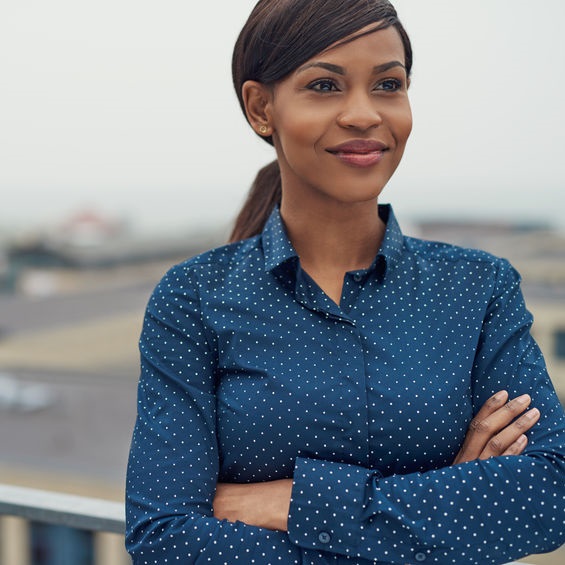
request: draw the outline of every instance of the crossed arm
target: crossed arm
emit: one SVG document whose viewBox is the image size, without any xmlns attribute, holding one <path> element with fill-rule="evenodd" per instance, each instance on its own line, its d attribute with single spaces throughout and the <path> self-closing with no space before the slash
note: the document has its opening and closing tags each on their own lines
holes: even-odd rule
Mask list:
<svg viewBox="0 0 565 565">
<path fill-rule="evenodd" d="M 548 378 L 541 353 L 529 335 L 531 319 L 523 304 L 517 280 L 508 283 L 503 271 L 485 315 L 472 373 L 472 405 L 480 408 L 469 429 L 462 447 L 451 466 L 403 475 L 382 476 L 377 469 L 297 456 L 293 479 L 255 484 L 215 484 L 219 471 L 214 386 L 215 351 L 204 341 L 198 295 L 191 297 L 187 282 L 179 291 L 175 285 L 181 275 L 163 281 L 163 296 L 148 308 L 141 344 L 142 360 L 138 411 L 128 470 L 127 505 L 127 544 L 136 564 L 164 561 L 232 563 L 244 554 L 248 562 L 327 563 L 326 556 L 351 556 L 359 562 L 379 560 L 402 563 L 415 561 L 418 553 L 429 555 L 431 562 L 503 563 L 531 553 L 547 552 L 565 541 L 563 475 L 565 471 L 563 411 Z M 527 391 L 541 412 L 528 408 L 530 397 L 507 399 Z M 487 400 L 490 390 L 506 389 Z M 192 273 L 182 271 L 183 281 Z"/>
<path fill-rule="evenodd" d="M 508 401 L 508 393 L 500 390 L 486 402 L 471 422 L 463 444 L 452 465 L 456 465 L 477 459 L 487 459 L 494 456 L 520 455 L 526 447 L 528 441 L 525 433 L 534 426 L 540 416 L 539 410 L 535 408 L 526 411 L 532 399 L 526 394 Z M 238 484 L 218 483 L 213 505 L 215 517 L 233 522 L 239 521 L 249 525 L 261 527 L 272 530 L 287 531 L 293 479 L 284 479 L 269 482 L 246 484 Z"/>
</svg>

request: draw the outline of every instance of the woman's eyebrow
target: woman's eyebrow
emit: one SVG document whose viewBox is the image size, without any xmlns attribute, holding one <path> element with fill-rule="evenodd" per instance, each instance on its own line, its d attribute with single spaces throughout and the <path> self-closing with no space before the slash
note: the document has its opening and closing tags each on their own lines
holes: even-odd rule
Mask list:
<svg viewBox="0 0 565 565">
<path fill-rule="evenodd" d="M 311 62 L 313 63 L 308 63 L 298 69 L 297 74 L 311 68 L 321 68 L 337 74 L 345 76 L 347 73 L 345 68 L 341 66 L 329 63 L 321 62 Z M 381 73 L 396 67 L 400 67 L 405 69 L 405 65 L 399 61 L 391 61 L 374 67 L 372 72 L 375 74 Z"/>
<path fill-rule="evenodd" d="M 378 74 L 389 70 L 396 67 L 401 67 L 399 68 L 405 69 L 405 65 L 399 61 L 393 61 L 386 63 L 376 66 L 375 66 L 373 70 L 374 74 Z"/>
<path fill-rule="evenodd" d="M 308 63 L 298 69 L 297 74 L 311 68 L 322 68 L 331 72 L 342 75 L 344 75 L 347 73 L 343 67 L 333 64 L 322 62 L 311 62 L 313 63 Z"/>
</svg>

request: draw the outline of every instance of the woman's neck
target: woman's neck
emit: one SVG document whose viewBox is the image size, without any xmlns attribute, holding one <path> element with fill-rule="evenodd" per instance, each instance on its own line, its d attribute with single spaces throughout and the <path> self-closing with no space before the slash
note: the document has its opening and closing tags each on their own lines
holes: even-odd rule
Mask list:
<svg viewBox="0 0 565 565">
<path fill-rule="evenodd" d="M 372 263 L 384 237 L 385 226 L 378 214 L 378 207 L 376 201 L 350 204 L 336 202 L 329 205 L 315 208 L 306 206 L 294 205 L 283 198 L 281 205 L 281 213 L 288 235 L 300 258 L 303 268 L 316 279 L 316 274 L 324 278 L 337 276 L 341 282 L 345 272 L 366 268 Z"/>
</svg>

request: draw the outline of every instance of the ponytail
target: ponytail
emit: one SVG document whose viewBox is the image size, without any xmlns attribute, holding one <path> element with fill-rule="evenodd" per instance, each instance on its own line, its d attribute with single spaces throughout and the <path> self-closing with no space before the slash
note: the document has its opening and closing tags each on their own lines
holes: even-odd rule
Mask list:
<svg viewBox="0 0 565 565">
<path fill-rule="evenodd" d="M 252 237 L 261 233 L 271 213 L 275 207 L 281 203 L 281 179 L 278 161 L 276 160 L 260 169 L 252 185 L 245 202 L 237 217 L 234 227 L 229 238 L 229 243 L 235 242 Z"/>
</svg>

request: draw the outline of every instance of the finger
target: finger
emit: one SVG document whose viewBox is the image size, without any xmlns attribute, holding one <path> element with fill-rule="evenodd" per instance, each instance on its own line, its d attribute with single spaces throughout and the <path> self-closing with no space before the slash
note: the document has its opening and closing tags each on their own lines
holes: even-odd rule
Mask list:
<svg viewBox="0 0 565 565">
<path fill-rule="evenodd" d="M 469 428 L 469 452 L 477 457 L 483 457 L 483 452 L 490 441 L 491 447 L 489 453 L 494 453 L 501 445 L 505 448 L 517 438 L 515 438 L 504 446 L 496 436 L 498 432 L 506 427 L 517 417 L 526 410 L 532 399 L 526 394 L 511 400 L 495 411 L 484 419 L 480 419 L 478 414 L 472 421 Z M 500 455 L 503 450 L 495 454 Z M 503 436 L 503 441 L 507 436 Z"/>
<path fill-rule="evenodd" d="M 502 429 L 507 426 L 528 407 L 531 401 L 530 396 L 526 394 L 504 403 L 508 395 L 506 391 L 500 391 L 485 403 L 471 422 L 461 450 L 454 461 L 455 464 L 476 459 L 480 457 L 488 442 Z M 499 445 L 495 442 L 495 449 Z"/>
<path fill-rule="evenodd" d="M 541 413 L 535 408 L 530 410 L 525 414 L 506 427 L 499 433 L 492 437 L 487 443 L 484 450 L 480 454 L 479 458 L 484 459 L 502 454 L 524 434 L 535 425 L 539 419 Z"/>
<path fill-rule="evenodd" d="M 481 437 L 476 434 L 476 426 L 473 422 L 482 422 L 499 409 L 504 406 L 508 398 L 508 392 L 504 390 L 497 392 L 485 402 L 471 423 L 466 435 L 463 445 L 453 463 L 456 464 L 465 461 L 469 461 L 478 458 L 481 452 L 484 448 L 487 440 Z"/>
<path fill-rule="evenodd" d="M 506 456 L 511 456 L 520 455 L 523 451 L 527 445 L 528 441 L 527 437 L 525 435 L 521 435 L 518 439 L 507 448 L 501 455 Z"/>
<path fill-rule="evenodd" d="M 509 425 L 513 420 L 525 411 L 531 402 L 531 398 L 527 393 L 511 400 L 482 420 L 478 415 L 471 421 L 470 428 L 472 435 L 482 438 L 491 438 L 495 433 Z"/>
<path fill-rule="evenodd" d="M 496 393 L 487 400 L 480 409 L 475 418 L 482 420 L 486 418 L 504 405 L 507 401 L 509 396 L 507 390 L 501 390 Z"/>
</svg>

